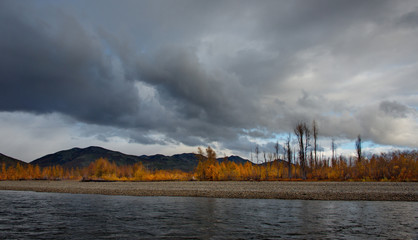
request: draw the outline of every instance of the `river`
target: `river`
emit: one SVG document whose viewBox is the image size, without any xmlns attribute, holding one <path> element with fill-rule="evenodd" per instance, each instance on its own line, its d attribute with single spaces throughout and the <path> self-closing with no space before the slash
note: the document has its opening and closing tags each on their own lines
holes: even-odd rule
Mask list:
<svg viewBox="0 0 418 240">
<path fill-rule="evenodd" d="M 281 239 L 418 239 L 418 202 L 343 201 L 279 200 L 265 199 L 234 199 L 179 197 L 149 197 L 115 196 L 80 194 L 42 193 L 26 191 L 0 191 L 0 239 Z"/>
</svg>

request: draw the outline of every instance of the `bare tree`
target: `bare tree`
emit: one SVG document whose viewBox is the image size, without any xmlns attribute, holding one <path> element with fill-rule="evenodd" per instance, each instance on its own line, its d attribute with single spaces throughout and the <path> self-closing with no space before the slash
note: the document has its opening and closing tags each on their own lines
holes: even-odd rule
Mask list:
<svg viewBox="0 0 418 240">
<path fill-rule="evenodd" d="M 265 150 L 263 150 L 263 153 L 264 163 L 267 164 L 267 159 Z"/>
<path fill-rule="evenodd" d="M 257 162 L 257 166 L 259 163 L 259 154 L 260 152 L 259 147 L 257 144 L 255 148 L 255 153 Z M 258 170 L 261 169 L 257 167 L 255 171 L 256 171 L 255 174 L 255 179 L 258 180 L 259 180 L 261 176 L 261 172 Z"/>
<path fill-rule="evenodd" d="M 313 120 L 312 127 L 313 135 L 314 147 L 313 145 L 314 149 L 314 163 L 316 166 L 318 162 L 317 159 L 317 148 L 318 144 L 317 146 L 318 129 L 317 124 L 315 120 Z"/>
<path fill-rule="evenodd" d="M 275 150 L 275 157 L 278 161 L 279 158 L 279 154 L 278 156 L 279 152 L 279 145 L 278 141 L 277 141 L 274 146 Z"/>
<path fill-rule="evenodd" d="M 331 143 L 332 154 L 331 159 L 332 167 L 334 167 L 336 163 L 336 157 L 335 159 L 336 151 L 335 153 L 336 147 L 335 140 L 333 137 Z"/>
<path fill-rule="evenodd" d="M 305 142 L 304 155 L 305 159 L 304 164 L 305 164 L 304 169 L 305 167 L 304 171 L 305 171 L 304 175 L 306 175 L 306 169 L 307 161 L 309 154 L 308 149 L 311 145 L 310 141 L 311 139 L 311 132 L 308 126 L 304 123 L 304 128 L 303 126 L 305 133 Z"/>
<path fill-rule="evenodd" d="M 268 153 L 268 154 L 269 163 L 272 164 L 270 163 L 274 161 L 274 153 Z M 277 177 L 277 179 L 281 176 L 278 174 Z"/>
<path fill-rule="evenodd" d="M 310 152 L 309 163 L 311 169 L 313 169 L 315 165 L 314 166 L 314 161 L 313 152 L 311 148 Z"/>
<path fill-rule="evenodd" d="M 302 178 L 304 179 L 306 178 L 305 171 L 305 159 L 306 161 L 305 154 L 305 130 L 306 124 L 302 123 L 298 123 L 295 128 L 294 131 L 295 135 L 296 135 L 299 147 L 299 159 L 301 167 L 301 172 Z"/>
<path fill-rule="evenodd" d="M 259 151 L 259 146 L 257 145 L 256 144 L 255 151 L 257 162 L 258 165 L 259 163 L 259 157 L 258 157 L 260 152 Z"/>
<path fill-rule="evenodd" d="M 276 161 L 277 169 L 279 169 L 280 164 L 279 157 L 279 144 L 277 140 L 275 146 L 274 144 L 275 151 L 275 155 L 274 157 Z M 278 170 L 277 177 L 279 178 L 280 174 Z"/>
<path fill-rule="evenodd" d="M 269 163 L 267 163 L 266 153 L 264 149 L 263 152 L 264 161 L 266 170 L 266 181 L 268 178 L 268 173 Z"/>
<path fill-rule="evenodd" d="M 285 146 L 287 155 L 288 165 L 288 176 L 290 180 L 292 177 L 291 170 L 291 166 L 292 152 L 290 144 L 291 140 L 291 137 L 290 132 L 286 140 Z"/>
<path fill-rule="evenodd" d="M 361 143 L 362 145 L 362 140 L 360 135 L 359 134 L 355 143 L 356 150 L 357 154 L 357 158 L 358 162 L 361 162 L 362 158 L 362 148 Z"/>
<path fill-rule="evenodd" d="M 296 156 L 297 152 L 296 151 L 296 147 L 293 146 L 293 162 L 294 164 L 298 164 L 298 162 Z"/>
</svg>

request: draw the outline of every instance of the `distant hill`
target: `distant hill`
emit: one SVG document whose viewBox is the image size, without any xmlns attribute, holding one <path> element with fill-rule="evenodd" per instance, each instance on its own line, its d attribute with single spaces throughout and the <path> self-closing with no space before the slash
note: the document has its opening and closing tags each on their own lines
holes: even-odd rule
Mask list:
<svg viewBox="0 0 418 240">
<path fill-rule="evenodd" d="M 66 168 L 84 168 L 99 158 L 106 158 L 111 162 L 115 162 L 118 166 L 125 165 L 131 165 L 140 162 L 142 162 L 145 167 L 151 170 L 169 170 L 176 169 L 184 171 L 193 171 L 198 163 L 198 159 L 194 153 L 190 153 L 176 154 L 172 156 L 167 156 L 159 154 L 149 156 L 145 155 L 139 156 L 129 155 L 119 152 L 106 149 L 99 147 L 91 146 L 93 147 L 81 148 L 75 148 L 58 152 L 44 156 L 31 162 L 31 164 L 38 165 L 41 167 L 60 165 Z M 228 159 L 237 163 L 245 163 L 249 161 L 238 156 L 230 156 Z M 218 158 L 218 161 L 223 161 L 223 158 Z"/>
<path fill-rule="evenodd" d="M 193 170 L 197 165 L 198 161 L 195 154 L 191 153 L 184 153 L 182 154 L 178 154 L 171 156 L 167 156 L 159 154 L 149 156 L 143 155 L 139 157 L 139 161 L 142 162 L 145 167 L 152 170 L 161 169 L 165 170 L 176 169 L 188 172 Z"/>
<path fill-rule="evenodd" d="M 91 146 L 86 148 L 74 148 L 67 150 L 60 151 L 55 153 L 44 156 L 31 162 L 31 164 L 35 165 L 39 165 L 41 167 L 45 167 L 49 166 L 60 165 L 66 168 L 81 168 L 89 166 L 90 163 L 96 160 L 101 157 L 106 158 L 110 161 L 114 161 L 118 165 L 129 165 L 139 162 L 138 156 L 128 155 L 115 151 L 108 150 L 100 147 Z"/>
<path fill-rule="evenodd" d="M 287 160 L 277 159 L 270 162 L 267 162 L 271 165 L 279 164 L 281 163 L 285 164 L 286 167 L 288 163 L 288 161 Z M 264 166 L 267 164 L 263 161 L 264 162 L 260 163 L 260 165 Z M 292 166 L 295 166 L 293 165 L 295 164 L 291 163 Z"/>
<path fill-rule="evenodd" d="M 246 162 L 250 162 L 250 163 L 252 162 L 246 159 L 240 158 L 242 157 L 231 155 L 233 156 L 229 156 L 228 159 L 230 161 L 234 162 L 238 164 L 245 164 Z M 218 161 L 222 162 L 223 160 L 223 158 L 218 158 Z"/>
<path fill-rule="evenodd" d="M 16 166 L 18 163 L 22 165 L 22 166 L 26 166 L 28 163 L 22 161 L 8 156 L 4 155 L 0 153 L 0 167 L 5 163 L 6 168 L 10 167 L 11 166 Z"/>
</svg>

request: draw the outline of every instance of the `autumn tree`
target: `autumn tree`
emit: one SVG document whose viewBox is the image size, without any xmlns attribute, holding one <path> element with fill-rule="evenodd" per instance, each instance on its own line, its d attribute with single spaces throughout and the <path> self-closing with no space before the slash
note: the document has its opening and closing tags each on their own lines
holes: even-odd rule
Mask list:
<svg viewBox="0 0 418 240">
<path fill-rule="evenodd" d="M 143 166 L 142 162 L 138 162 L 140 163 L 136 163 L 133 167 L 134 171 L 133 172 L 133 179 L 137 181 L 141 181 L 146 180 L 147 175 L 149 174 L 145 167 Z"/>
<path fill-rule="evenodd" d="M 4 161 L 2 164 L 0 175 L 0 180 L 6 180 L 7 178 L 7 176 L 6 165 Z"/>
<path fill-rule="evenodd" d="M 206 150 L 206 157 L 204 154 L 201 148 L 198 148 L 198 152 L 197 157 L 200 158 L 199 161 L 198 165 L 195 170 L 196 176 L 199 180 L 216 180 L 218 179 L 219 171 L 219 164 L 216 159 L 216 152 L 209 146 Z"/>
<path fill-rule="evenodd" d="M 265 167 L 266 172 L 265 170 L 265 173 L 266 177 L 265 177 L 267 181 L 269 174 L 268 176 L 269 169 L 269 165 L 270 165 L 267 161 L 266 151 L 264 149 L 263 151 L 263 155 Z"/>
<path fill-rule="evenodd" d="M 195 170 L 196 176 L 197 178 L 201 180 L 205 180 L 206 178 L 206 173 L 205 168 L 208 167 L 204 165 L 206 165 L 206 159 L 203 150 L 199 147 L 198 146 L 198 151 L 196 155 L 196 156 L 198 159 L 198 164 Z"/>
</svg>

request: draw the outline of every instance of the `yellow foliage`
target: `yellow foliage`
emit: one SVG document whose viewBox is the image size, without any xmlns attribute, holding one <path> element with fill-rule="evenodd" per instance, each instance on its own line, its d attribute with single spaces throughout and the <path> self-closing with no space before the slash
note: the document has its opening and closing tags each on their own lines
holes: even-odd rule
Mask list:
<svg viewBox="0 0 418 240">
<path fill-rule="evenodd" d="M 212 181 L 237 181 L 260 180 L 266 181 L 277 180 L 289 180 L 287 165 L 282 162 L 262 165 L 255 165 L 248 162 L 244 164 L 238 164 L 226 159 L 220 163 L 216 159 L 216 152 L 208 146 L 205 153 L 199 148 L 197 156 L 199 162 L 193 174 L 175 170 L 163 170 L 151 171 L 147 169 L 140 163 L 129 166 L 118 166 L 103 158 L 98 159 L 87 167 L 82 169 L 65 169 L 59 166 L 46 167 L 42 168 L 28 164 L 24 166 L 20 164 L 8 167 L 3 163 L 0 169 L 0 180 L 40 179 L 51 180 L 69 179 L 76 180 L 83 178 L 94 180 L 129 181 L 185 181 L 194 179 Z M 326 160 L 320 160 L 312 166 L 307 166 L 306 172 L 308 180 L 357 181 L 418 181 L 418 151 L 398 152 L 376 155 L 368 160 L 357 161 L 352 165 L 342 158 L 333 162 L 331 167 Z M 297 164 L 291 168 L 292 179 L 301 179 L 301 167 Z"/>
</svg>

